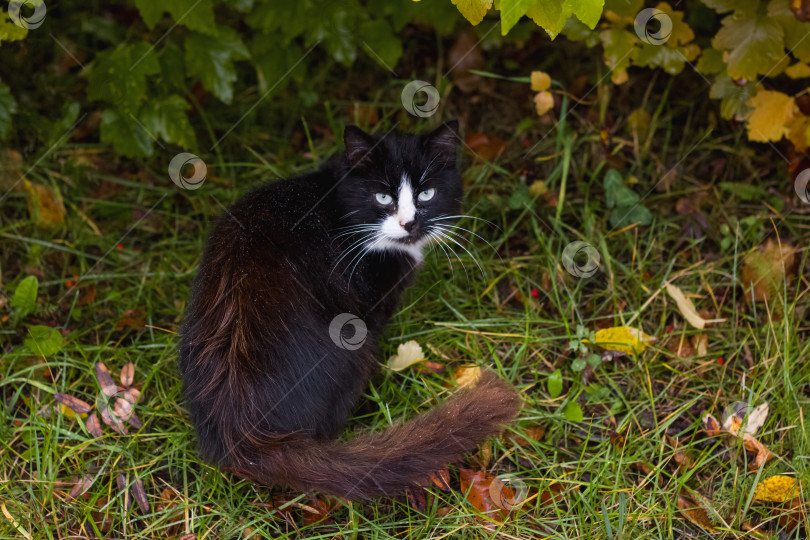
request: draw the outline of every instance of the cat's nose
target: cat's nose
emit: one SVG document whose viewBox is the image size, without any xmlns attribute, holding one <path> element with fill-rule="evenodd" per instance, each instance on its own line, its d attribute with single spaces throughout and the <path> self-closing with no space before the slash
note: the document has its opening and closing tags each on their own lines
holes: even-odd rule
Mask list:
<svg viewBox="0 0 810 540">
<path fill-rule="evenodd" d="M 401 220 L 400 225 L 405 231 L 410 233 L 412 230 L 416 221 L 412 220 L 404 224 Z"/>
</svg>

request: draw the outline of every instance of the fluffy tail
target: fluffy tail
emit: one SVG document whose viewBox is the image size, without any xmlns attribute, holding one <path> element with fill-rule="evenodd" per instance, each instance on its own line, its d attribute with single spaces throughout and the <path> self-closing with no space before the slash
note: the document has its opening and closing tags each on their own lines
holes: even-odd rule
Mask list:
<svg viewBox="0 0 810 540">
<path fill-rule="evenodd" d="M 258 461 L 249 465 L 229 468 L 232 472 L 264 484 L 286 484 L 302 491 L 316 490 L 354 500 L 394 494 L 425 479 L 430 472 L 443 468 L 480 444 L 487 436 L 498 433 L 502 425 L 514 421 L 520 406 L 520 399 L 514 388 L 490 372 L 484 372 L 475 387 L 461 390 L 442 404 L 404 423 L 391 426 L 380 432 L 364 434 L 348 441 L 308 439 L 278 444 L 271 443 L 251 449 Z"/>
</svg>

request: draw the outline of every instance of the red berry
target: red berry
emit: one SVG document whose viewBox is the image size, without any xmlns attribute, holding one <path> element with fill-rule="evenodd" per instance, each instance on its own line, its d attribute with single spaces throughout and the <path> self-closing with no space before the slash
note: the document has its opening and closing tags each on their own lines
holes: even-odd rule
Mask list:
<svg viewBox="0 0 810 540">
<path fill-rule="evenodd" d="M 116 247 L 118 250 L 122 250 L 123 249 L 123 245 L 121 244 L 117 244 Z"/>
<path fill-rule="evenodd" d="M 720 365 L 724 365 L 724 361 L 723 357 L 719 357 L 717 360 L 717 363 Z"/>
<path fill-rule="evenodd" d="M 533 288 L 532 290 L 531 288 L 531 293 L 532 297 L 537 298 L 539 297 L 539 291 L 537 288 Z"/>
<path fill-rule="evenodd" d="M 675 328 L 671 325 L 667 327 L 666 331 L 669 333 L 671 333 L 674 329 Z"/>
</svg>

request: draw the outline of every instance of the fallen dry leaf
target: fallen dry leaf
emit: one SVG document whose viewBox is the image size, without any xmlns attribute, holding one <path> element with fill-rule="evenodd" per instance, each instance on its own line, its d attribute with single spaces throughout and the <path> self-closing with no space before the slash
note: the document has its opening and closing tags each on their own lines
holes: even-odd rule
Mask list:
<svg viewBox="0 0 810 540">
<path fill-rule="evenodd" d="M 743 443 L 746 449 L 751 452 L 756 452 L 755 460 L 753 464 L 749 463 L 749 470 L 756 471 L 766 463 L 772 459 L 776 458 L 776 455 L 771 452 L 765 445 L 755 438 L 749 435 L 743 435 Z"/>
<path fill-rule="evenodd" d="M 146 313 L 143 309 L 137 308 L 139 309 L 128 310 L 124 312 L 122 316 L 116 324 L 116 329 L 122 329 L 128 327 L 139 330 L 144 328 L 146 323 Z"/>
<path fill-rule="evenodd" d="M 132 362 L 128 362 L 121 370 L 120 379 L 122 386 L 126 387 L 130 387 L 132 385 L 134 378 L 134 365 Z"/>
<path fill-rule="evenodd" d="M 101 362 L 97 362 L 95 365 L 95 373 L 102 391 L 107 398 L 114 396 L 118 391 L 118 386 L 113 379 L 108 368 Z"/>
<path fill-rule="evenodd" d="M 546 90 L 535 95 L 534 100 L 536 111 L 539 116 L 542 116 L 549 112 L 554 106 L 554 99 L 552 94 Z"/>
<path fill-rule="evenodd" d="M 473 384 L 480 378 L 482 371 L 479 366 L 461 366 L 453 371 L 453 378 L 455 379 L 457 386 L 461 387 Z"/>
<path fill-rule="evenodd" d="M 54 393 L 54 399 L 58 402 L 71 410 L 77 414 L 84 414 L 89 413 L 92 407 L 87 403 L 80 399 L 70 395 L 62 393 Z"/>
<path fill-rule="evenodd" d="M 450 482 L 450 474 L 448 469 L 442 469 L 442 470 L 431 472 L 429 476 L 431 481 L 433 485 L 444 491 L 451 491 Z"/>
<path fill-rule="evenodd" d="M 61 224 L 64 220 L 66 212 L 61 196 L 53 190 L 43 185 L 33 183 L 26 179 L 24 179 L 24 186 L 29 195 L 29 210 L 33 219 L 40 225 L 52 225 Z"/>
<path fill-rule="evenodd" d="M 764 403 L 751 410 L 747 403 L 741 402 L 736 402 L 728 407 L 728 414 L 723 424 L 723 428 L 728 431 L 733 435 L 747 435 L 754 436 L 759 429 L 763 426 L 767 418 L 769 411 L 769 407 L 768 403 Z M 740 430 L 743 426 L 743 422 L 745 422 L 744 428 Z"/>
<path fill-rule="evenodd" d="M 546 428 L 542 425 L 536 425 L 523 428 L 523 431 L 526 435 L 526 437 L 516 434 L 510 434 L 509 439 L 517 445 L 521 447 L 531 446 L 532 441 L 538 441 L 542 439 L 546 432 Z"/>
<path fill-rule="evenodd" d="M 416 341 L 412 340 L 398 346 L 397 354 L 388 359 L 387 367 L 393 371 L 400 371 L 412 365 L 425 359 L 425 357 L 421 347 Z"/>
<path fill-rule="evenodd" d="M 138 505 L 142 513 L 149 513 L 150 508 L 145 492 L 144 484 L 142 480 L 136 478 L 131 486 L 131 490 L 133 498 Z"/>
<path fill-rule="evenodd" d="M 73 482 L 75 482 L 74 486 L 70 491 L 67 497 L 69 499 L 73 499 L 79 497 L 89 490 L 92 486 L 95 480 L 93 476 L 89 474 L 85 474 L 80 477 L 74 478 Z"/>
<path fill-rule="evenodd" d="M 754 500 L 781 503 L 787 502 L 798 496 L 801 491 L 801 486 L 796 478 L 782 475 L 776 475 L 763 480 L 756 486 L 754 494 Z"/>
<path fill-rule="evenodd" d="M 530 76 L 531 84 L 531 90 L 537 92 L 542 92 L 547 90 L 550 88 L 551 82 L 550 76 L 546 73 L 541 71 L 533 71 Z"/>
<path fill-rule="evenodd" d="M 97 438 L 102 437 L 103 433 L 101 427 L 97 414 L 94 412 L 89 415 L 86 421 L 86 426 L 91 435 Z"/>
<path fill-rule="evenodd" d="M 502 522 L 508 515 L 508 511 L 496 505 L 492 499 L 490 493 L 490 489 L 494 480 L 496 480 L 496 476 L 484 471 L 474 471 L 470 469 L 459 468 L 460 476 L 461 491 L 465 494 L 467 501 L 487 519 Z M 505 489 L 511 490 L 507 485 Z"/>
<path fill-rule="evenodd" d="M 490 161 L 494 159 L 504 152 L 508 146 L 506 141 L 496 136 L 488 136 L 483 133 L 468 133 L 465 138 L 465 143 L 471 150 L 485 159 Z"/>
<path fill-rule="evenodd" d="M 717 532 L 712 523 L 706 510 L 695 502 L 693 498 L 688 495 L 684 490 L 677 496 L 677 505 L 683 515 L 690 521 L 708 532 L 713 533 Z"/>
<path fill-rule="evenodd" d="M 600 330 L 595 333 L 595 344 L 604 349 L 609 350 L 623 352 L 627 354 L 639 354 L 645 350 L 650 343 L 656 341 L 656 338 L 652 337 L 637 329 L 629 327 L 623 326 L 621 327 L 613 327 Z"/>
<path fill-rule="evenodd" d="M 698 329 L 703 329 L 707 322 L 722 322 L 726 319 L 707 320 L 700 316 L 691 300 L 685 296 L 681 289 L 672 284 L 667 284 L 666 289 L 669 296 L 675 300 L 677 307 L 684 318 L 694 327 Z"/>
<path fill-rule="evenodd" d="M 776 306 L 780 303 L 784 280 L 795 275 L 795 263 L 796 259 L 795 250 L 792 246 L 775 242 L 769 238 L 765 244 L 745 257 L 741 275 L 745 298 L 749 303 L 752 299 L 756 301 L 776 301 Z"/>
</svg>

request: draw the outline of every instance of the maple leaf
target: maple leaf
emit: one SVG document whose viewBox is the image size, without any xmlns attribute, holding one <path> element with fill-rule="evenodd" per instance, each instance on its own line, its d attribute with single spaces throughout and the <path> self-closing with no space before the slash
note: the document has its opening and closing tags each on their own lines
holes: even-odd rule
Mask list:
<svg viewBox="0 0 810 540">
<path fill-rule="evenodd" d="M 748 115 L 746 128 L 747 128 L 749 140 L 760 142 L 777 141 L 789 134 L 788 124 L 794 117 L 796 113 L 796 106 L 792 97 L 777 91 L 761 90 L 746 103 L 752 110 Z"/>
</svg>

